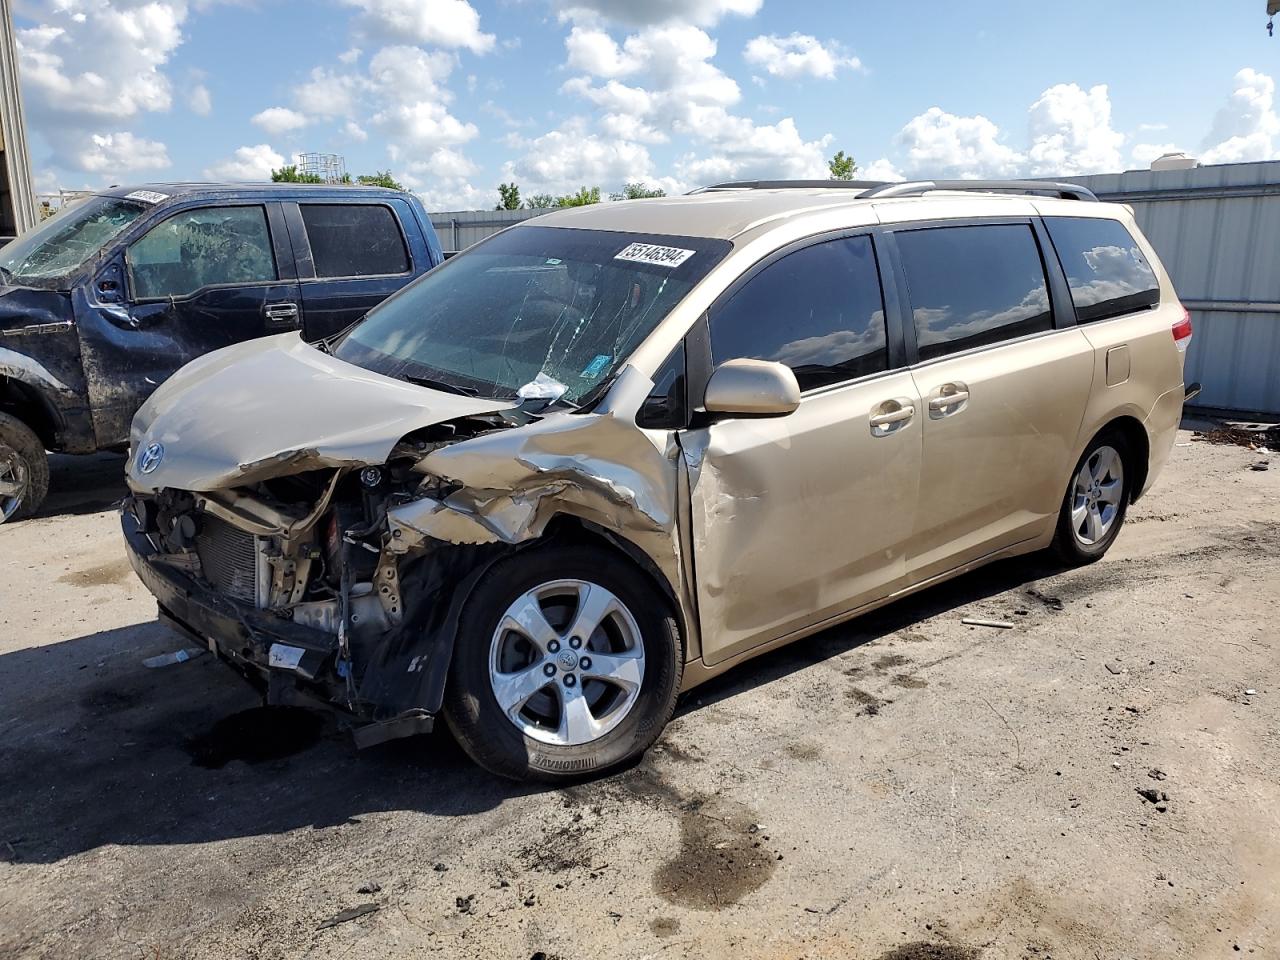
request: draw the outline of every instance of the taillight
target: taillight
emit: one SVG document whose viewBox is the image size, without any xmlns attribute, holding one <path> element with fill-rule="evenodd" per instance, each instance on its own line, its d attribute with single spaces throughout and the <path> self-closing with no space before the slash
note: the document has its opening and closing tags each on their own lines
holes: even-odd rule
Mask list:
<svg viewBox="0 0 1280 960">
<path fill-rule="evenodd" d="M 1182 319 L 1172 327 L 1172 333 L 1177 349 L 1181 352 L 1185 352 L 1191 340 L 1193 333 L 1191 318 L 1189 313 L 1184 307 Z"/>
</svg>

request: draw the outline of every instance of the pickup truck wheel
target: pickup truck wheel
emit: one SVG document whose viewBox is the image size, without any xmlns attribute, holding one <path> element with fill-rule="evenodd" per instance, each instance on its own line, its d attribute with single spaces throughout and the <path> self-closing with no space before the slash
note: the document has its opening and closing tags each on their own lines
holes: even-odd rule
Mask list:
<svg viewBox="0 0 1280 960">
<path fill-rule="evenodd" d="M 683 670 L 680 636 L 667 602 L 634 565 L 607 550 L 578 546 L 553 546 L 527 550 L 497 564 L 477 586 L 462 612 L 443 713 L 452 733 L 472 759 L 491 772 L 514 779 L 560 781 L 594 775 L 638 757 L 655 741 L 673 713 Z"/>
<path fill-rule="evenodd" d="M 1113 543 L 1123 523 L 1131 494 L 1132 449 L 1121 433 L 1109 430 L 1102 433 L 1091 442 L 1075 468 L 1062 505 L 1052 549 L 1061 560 L 1072 566 L 1084 565 L 1100 559 Z"/>
<path fill-rule="evenodd" d="M 43 444 L 31 429 L 11 415 L 0 413 L 0 523 L 22 519 L 31 515 L 41 506 L 47 494 L 49 485 L 49 466 Z"/>
</svg>

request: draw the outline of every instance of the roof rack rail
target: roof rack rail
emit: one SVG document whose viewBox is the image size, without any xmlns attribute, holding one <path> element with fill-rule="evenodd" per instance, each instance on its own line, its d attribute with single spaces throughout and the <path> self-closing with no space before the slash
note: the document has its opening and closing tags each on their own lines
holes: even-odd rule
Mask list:
<svg viewBox="0 0 1280 960">
<path fill-rule="evenodd" d="M 870 187 L 859 199 L 880 199 L 918 196 L 931 191 L 954 191 L 1008 193 L 1038 195 L 1092 202 L 1099 202 L 1097 196 L 1088 188 L 1071 183 L 1033 180 L 938 180 L 934 181 L 914 181 L 895 183 L 884 183 Z"/>
<path fill-rule="evenodd" d="M 729 181 L 703 186 L 690 191 L 690 195 L 708 192 L 725 190 L 778 189 L 821 189 L 838 188 L 863 190 L 888 185 L 883 181 L 827 180 L 811 179 L 809 180 L 757 180 Z"/>
</svg>

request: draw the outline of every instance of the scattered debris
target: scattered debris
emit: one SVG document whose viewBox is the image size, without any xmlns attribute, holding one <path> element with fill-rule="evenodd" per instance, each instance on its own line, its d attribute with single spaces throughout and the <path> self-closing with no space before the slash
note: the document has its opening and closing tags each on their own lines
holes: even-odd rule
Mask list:
<svg viewBox="0 0 1280 960">
<path fill-rule="evenodd" d="M 374 894 L 381 891 L 381 885 L 375 881 L 368 881 L 360 886 L 357 890 L 358 893 L 363 894 Z"/>
<path fill-rule="evenodd" d="M 1256 695 L 1256 690 L 1252 688 L 1245 689 L 1245 696 L 1252 696 Z"/>
<path fill-rule="evenodd" d="M 1265 471 L 1269 469 L 1269 461 L 1265 460 L 1255 462 L 1251 465 L 1250 469 L 1254 471 Z"/>
<path fill-rule="evenodd" d="M 474 900 L 476 895 L 470 894 L 465 897 L 460 896 L 455 898 L 455 904 L 458 911 L 463 914 L 470 914 L 474 912 L 475 906 Z"/>
<path fill-rule="evenodd" d="M 208 652 L 205 648 L 197 647 L 188 647 L 176 651 L 147 658 L 142 661 L 145 668 L 158 668 L 188 661 Z"/>
<path fill-rule="evenodd" d="M 1148 802 L 1154 804 L 1163 804 L 1168 802 L 1170 798 L 1167 793 L 1148 787 L 1139 787 L 1134 790 Z"/>
<path fill-rule="evenodd" d="M 1112 662 L 1106 662 L 1105 665 L 1106 669 L 1113 675 L 1121 675 L 1126 672 L 1122 667 Z"/>
<path fill-rule="evenodd" d="M 1148 772 L 1149 777 L 1157 781 L 1162 781 L 1167 779 L 1167 774 L 1158 768 L 1153 767 Z"/>
<path fill-rule="evenodd" d="M 1028 588 L 1026 591 L 1027 595 L 1035 599 L 1050 609 L 1057 611 L 1062 611 L 1065 605 L 1061 599 L 1055 596 L 1051 596 L 1044 594 L 1033 588 Z"/>
<path fill-rule="evenodd" d="M 445 872 L 449 869 L 447 865 L 442 862 L 438 862 L 434 864 L 433 869 L 436 872 Z"/>
<path fill-rule="evenodd" d="M 977 618 L 963 618 L 961 622 L 965 625 L 987 627 L 1001 629 L 1012 629 L 1014 624 L 1003 621 L 989 620 Z"/>
<path fill-rule="evenodd" d="M 375 903 L 365 903 L 342 911 L 325 920 L 318 925 L 317 929 L 324 929 L 336 926 L 376 912 L 381 908 Z"/>
</svg>

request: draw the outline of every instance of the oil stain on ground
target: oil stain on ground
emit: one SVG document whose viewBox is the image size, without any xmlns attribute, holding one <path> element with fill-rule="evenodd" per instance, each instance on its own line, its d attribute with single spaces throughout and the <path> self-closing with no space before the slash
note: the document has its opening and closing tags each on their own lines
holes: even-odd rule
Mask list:
<svg viewBox="0 0 1280 960">
<path fill-rule="evenodd" d="M 82 569 L 71 571 L 58 578 L 58 582 L 82 588 L 113 585 L 122 582 L 132 575 L 132 569 L 126 557 Z"/>
<path fill-rule="evenodd" d="M 216 722 L 210 730 L 187 741 L 186 748 L 194 765 L 208 769 L 219 769 L 235 759 L 251 764 L 283 759 L 313 746 L 320 738 L 324 720 L 321 714 L 300 708 L 271 706 L 253 708 L 230 715 Z"/>
<path fill-rule="evenodd" d="M 876 960 L 976 960 L 979 955 L 977 950 L 943 942 L 917 941 L 897 947 L 879 956 Z"/>
<path fill-rule="evenodd" d="M 694 910 L 715 911 L 731 906 L 762 886 L 772 874 L 778 857 L 764 846 L 764 838 L 745 809 L 724 802 L 694 798 L 680 807 L 680 848 L 676 856 L 664 863 L 654 877 L 654 890 L 668 902 Z"/>
</svg>

